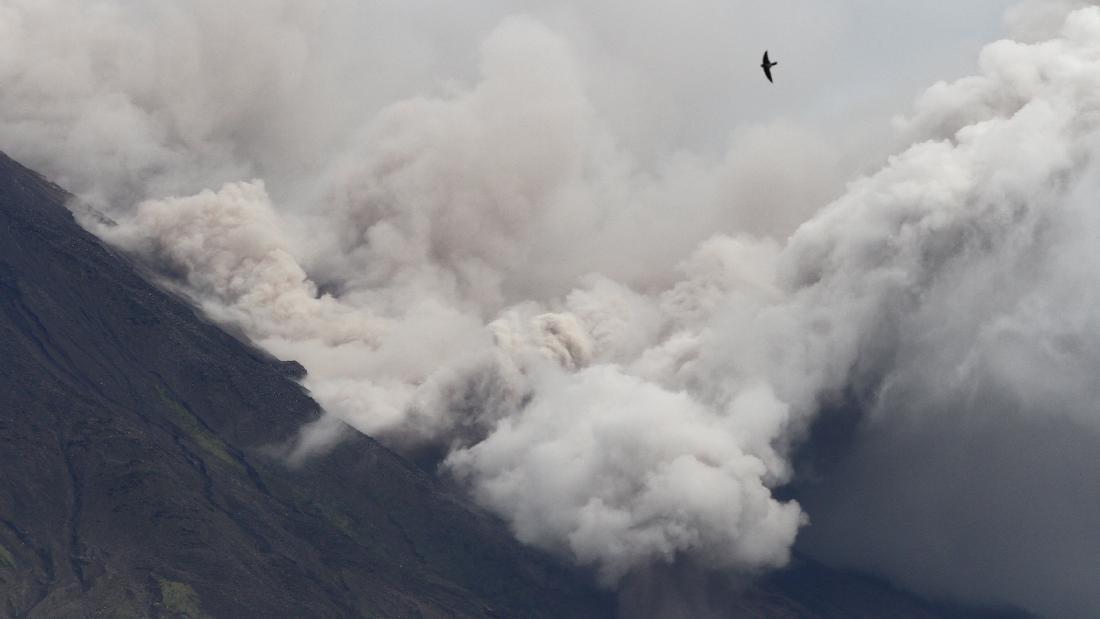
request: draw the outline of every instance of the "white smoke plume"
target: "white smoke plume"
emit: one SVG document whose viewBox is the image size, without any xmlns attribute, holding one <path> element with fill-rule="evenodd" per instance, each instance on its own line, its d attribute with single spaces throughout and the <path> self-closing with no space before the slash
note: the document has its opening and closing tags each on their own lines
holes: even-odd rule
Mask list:
<svg viewBox="0 0 1100 619">
<path fill-rule="evenodd" d="M 695 395 L 677 374 L 730 294 L 756 305 L 779 294 L 764 268 L 777 254 L 775 243 L 719 237 L 691 249 L 714 228 L 724 228 L 726 171 L 687 163 L 654 179 L 637 176 L 602 131 L 579 82 L 575 61 L 561 39 L 532 19 L 508 20 L 485 42 L 482 81 L 446 99 L 416 99 L 386 108 L 367 132 L 372 151 L 352 170 L 339 170 L 329 220 L 317 223 L 341 257 L 326 256 L 325 272 L 340 281 L 340 295 L 320 294 L 293 257 L 292 244 L 261 183 L 239 183 L 191 197 L 147 202 L 117 227 L 102 230 L 109 240 L 176 269 L 211 316 L 236 324 L 269 350 L 300 361 L 311 371 L 306 383 L 327 410 L 366 432 L 404 444 L 440 440 L 454 449 L 445 464 L 484 504 L 509 517 L 521 539 L 546 548 L 564 548 L 611 583 L 636 566 L 690 552 L 714 565 L 753 568 L 783 565 L 802 517 L 797 505 L 773 500 L 768 488 L 787 476 L 783 459 L 772 447 L 784 430 L 787 412 L 765 385 L 707 384 Z M 698 194 L 692 218 L 673 217 L 669 209 L 690 192 Z M 661 248 L 630 243 L 635 238 L 665 238 Z"/>
<path fill-rule="evenodd" d="M 1021 543 L 1028 527 L 1083 523 L 1100 509 L 1071 514 L 1064 495 L 1041 487 L 1020 492 L 1060 508 L 1006 523 L 996 510 L 1021 504 L 985 487 L 1007 483 L 982 466 L 1004 459 L 1010 480 L 1036 480 L 1000 449 L 1051 423 L 1077 428 L 1078 453 L 1100 445 L 1093 373 L 1099 366 L 1095 197 L 1100 114 L 1100 9 L 1072 2 L 1021 4 L 1005 18 L 1013 37 L 982 50 L 977 75 L 930 87 L 897 126 L 909 146 L 845 188 L 841 179 L 876 160 L 880 151 L 784 120 L 741 130 L 718 154 L 674 148 L 644 128 L 675 117 L 641 75 L 620 71 L 629 37 L 615 53 L 596 53 L 591 38 L 569 29 L 578 12 L 530 6 L 532 17 L 485 9 L 478 71 L 438 87 L 434 73 L 451 74 L 438 40 L 409 27 L 429 11 L 335 2 L 193 2 L 190 9 L 132 9 L 124 3 L 4 2 L 0 12 L 9 61 L 0 67 L 0 141 L 14 154 L 25 153 L 119 222 L 95 231 L 156 265 L 212 317 L 240 328 L 260 345 L 309 369 L 304 382 L 331 417 L 305 430 L 296 458 L 317 452 L 340 435 L 338 419 L 403 449 L 429 445 L 445 450 L 442 471 L 461 480 L 480 503 L 507 519 L 520 539 L 594 568 L 608 585 L 649 564 L 680 560 L 750 573 L 784 565 L 801 530 L 814 556 L 880 573 L 918 590 L 978 602 L 1009 603 L 1055 616 L 1077 616 L 1100 603 L 1084 574 L 1096 573 L 1100 539 L 1081 525 Z M 868 391 L 867 428 L 836 475 L 807 490 L 805 506 L 774 497 L 775 488 L 798 480 L 792 459 L 819 410 L 855 384 Z M 972 427 L 991 427 L 989 450 L 948 468 L 959 483 L 905 451 L 908 467 L 891 466 L 885 445 L 920 445 L 934 458 Z M 339 18 L 361 12 L 395 33 L 349 49 Z M 961 527 L 945 516 L 1003 527 L 961 559 L 953 553 Z M 915 524 L 896 508 L 909 471 L 925 484 Z M 1088 463 L 1061 458 L 1057 472 L 1100 488 Z M 44 24 L 63 24 L 62 35 L 35 49 Z M 347 56 L 400 58 L 401 72 Z M 967 496 L 941 511 L 935 487 Z M 908 529 L 929 543 L 923 551 L 900 539 Z M 162 46 L 166 32 L 189 39 Z M 907 443 L 907 428 L 928 439 Z"/>
</svg>

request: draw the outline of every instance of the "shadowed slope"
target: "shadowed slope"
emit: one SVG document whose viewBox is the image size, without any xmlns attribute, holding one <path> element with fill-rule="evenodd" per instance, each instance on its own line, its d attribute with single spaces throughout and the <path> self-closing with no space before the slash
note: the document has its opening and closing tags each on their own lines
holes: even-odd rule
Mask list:
<svg viewBox="0 0 1100 619">
<path fill-rule="evenodd" d="M 43 617 L 74 616 L 487 616 L 605 616 L 611 614 L 608 599 L 571 574 L 517 544 L 498 523 L 457 501 L 438 482 L 363 435 L 354 435 L 331 455 L 293 471 L 263 455 L 265 446 L 283 441 L 319 412 L 316 405 L 292 379 L 301 367 L 273 360 L 199 319 L 188 305 L 147 283 L 131 264 L 79 227 L 65 207 L 66 192 L 0 155 L 0 472 L 0 615 Z"/>
<path fill-rule="evenodd" d="M 274 360 L 201 319 L 188 304 L 149 284 L 131 263 L 78 226 L 65 206 L 67 193 L 0 153 L 0 474 L 0 616 L 23 617 L 456 617 L 611 617 L 616 604 L 582 576 L 516 543 L 502 524 L 456 497 L 444 484 L 364 435 L 352 432 L 334 451 L 293 471 L 267 454 L 320 412 L 294 379 L 304 371 L 297 363 Z M 895 617 L 899 619 L 982 616 L 931 606 L 874 580 L 801 562 L 787 570 L 735 586 L 726 577 L 660 567 L 625 584 L 618 612 L 623 617 Z"/>
</svg>

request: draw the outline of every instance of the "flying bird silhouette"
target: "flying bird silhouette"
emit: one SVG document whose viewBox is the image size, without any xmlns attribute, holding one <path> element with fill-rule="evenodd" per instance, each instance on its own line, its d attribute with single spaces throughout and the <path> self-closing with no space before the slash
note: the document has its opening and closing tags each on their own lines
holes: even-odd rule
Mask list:
<svg viewBox="0 0 1100 619">
<path fill-rule="evenodd" d="M 773 80 L 771 70 L 772 67 L 777 65 L 777 62 L 771 62 L 769 59 L 768 53 L 769 52 L 765 51 L 763 57 L 763 61 L 761 65 L 763 69 L 764 73 L 767 78 L 769 82 L 774 83 Z"/>
</svg>

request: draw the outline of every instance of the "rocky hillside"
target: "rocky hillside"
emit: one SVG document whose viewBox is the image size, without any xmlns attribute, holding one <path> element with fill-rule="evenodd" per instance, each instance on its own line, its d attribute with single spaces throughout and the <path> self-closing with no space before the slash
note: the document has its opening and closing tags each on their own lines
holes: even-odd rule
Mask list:
<svg viewBox="0 0 1100 619">
<path fill-rule="evenodd" d="M 501 523 L 463 501 L 439 480 L 365 436 L 353 433 L 333 452 L 294 469 L 271 453 L 319 414 L 318 407 L 294 380 L 303 370 L 295 363 L 275 360 L 201 319 L 190 305 L 147 282 L 139 269 L 78 226 L 66 206 L 66 192 L 0 153 L 0 617 L 616 617 L 849 617 L 923 619 L 980 615 L 929 605 L 876 581 L 801 561 L 789 570 L 734 587 L 724 580 L 686 582 L 671 569 L 656 583 L 637 578 L 616 597 L 595 589 L 590 578 L 516 543 Z"/>
<path fill-rule="evenodd" d="M 500 524 L 452 497 L 437 481 L 363 435 L 355 435 L 332 454 L 294 471 L 265 453 L 319 414 L 317 406 L 292 379 L 302 369 L 267 357 L 199 318 L 190 306 L 145 281 L 135 267 L 78 226 L 64 205 L 67 193 L 4 156 L 0 162 L 0 614 L 16 617 L 121 616 L 259 617 L 414 616 L 606 616 L 613 613 L 610 599 L 576 576 L 517 544 Z"/>
</svg>

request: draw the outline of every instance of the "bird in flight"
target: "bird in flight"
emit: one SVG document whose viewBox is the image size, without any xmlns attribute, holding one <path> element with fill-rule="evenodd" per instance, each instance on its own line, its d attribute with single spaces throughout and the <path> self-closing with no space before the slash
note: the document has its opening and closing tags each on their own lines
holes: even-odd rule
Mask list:
<svg viewBox="0 0 1100 619">
<path fill-rule="evenodd" d="M 771 62 L 769 59 L 768 53 L 769 52 L 765 51 L 763 57 L 763 61 L 761 65 L 765 75 L 770 82 L 774 83 L 772 77 L 771 68 L 777 65 L 777 62 Z"/>
</svg>

